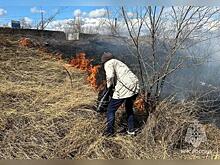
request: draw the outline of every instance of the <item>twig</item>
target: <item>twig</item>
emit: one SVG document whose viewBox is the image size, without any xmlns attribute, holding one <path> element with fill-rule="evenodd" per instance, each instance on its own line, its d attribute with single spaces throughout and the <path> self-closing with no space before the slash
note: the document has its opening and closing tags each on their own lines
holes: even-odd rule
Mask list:
<svg viewBox="0 0 220 165">
<path fill-rule="evenodd" d="M 67 73 L 70 79 L 71 84 L 71 88 L 73 88 L 73 83 L 72 78 L 69 72 L 65 66 L 63 66 L 64 69 Z"/>
</svg>

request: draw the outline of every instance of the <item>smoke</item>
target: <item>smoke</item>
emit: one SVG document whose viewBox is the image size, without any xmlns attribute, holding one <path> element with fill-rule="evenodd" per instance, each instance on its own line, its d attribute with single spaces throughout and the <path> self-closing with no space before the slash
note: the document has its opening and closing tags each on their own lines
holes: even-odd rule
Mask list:
<svg viewBox="0 0 220 165">
<path fill-rule="evenodd" d="M 164 90 L 164 97 L 175 92 L 177 100 L 183 101 L 189 98 L 193 95 L 200 94 L 210 90 L 216 90 L 220 88 L 220 47 L 219 42 L 220 38 L 216 37 L 218 38 L 213 38 L 204 42 L 199 43 L 186 50 L 179 52 L 180 56 L 186 54 L 189 60 L 186 63 L 184 67 L 173 74 L 169 77 L 166 83 L 166 86 Z"/>
</svg>

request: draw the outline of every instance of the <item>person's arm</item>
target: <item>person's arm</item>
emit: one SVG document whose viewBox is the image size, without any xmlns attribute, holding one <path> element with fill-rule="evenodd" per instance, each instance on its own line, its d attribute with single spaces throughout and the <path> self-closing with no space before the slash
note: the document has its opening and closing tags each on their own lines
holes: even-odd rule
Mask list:
<svg viewBox="0 0 220 165">
<path fill-rule="evenodd" d="M 113 63 L 111 62 L 106 62 L 104 66 L 104 67 L 106 74 L 107 88 L 112 87 L 110 86 L 114 85 L 114 78 L 115 74 L 114 76 L 114 70 Z"/>
</svg>

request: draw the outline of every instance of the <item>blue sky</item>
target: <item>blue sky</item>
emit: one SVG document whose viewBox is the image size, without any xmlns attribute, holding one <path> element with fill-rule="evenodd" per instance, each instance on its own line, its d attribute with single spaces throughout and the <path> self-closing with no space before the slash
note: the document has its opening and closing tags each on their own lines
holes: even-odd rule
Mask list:
<svg viewBox="0 0 220 165">
<path fill-rule="evenodd" d="M 119 1 L 122 2 L 126 1 L 124 0 L 0 0 L 0 5 L 3 6 L 13 5 L 20 6 L 42 6 L 40 5 L 49 6 L 98 6 L 109 5 L 118 4 Z M 130 1 L 132 2 L 132 0 L 127 0 Z M 139 1 L 141 0 L 137 0 Z M 153 0 L 149 0 L 151 1 Z"/>
<path fill-rule="evenodd" d="M 109 5 L 100 5 L 99 3 L 87 6 L 88 5 L 82 5 L 82 3 L 75 3 L 71 5 L 67 6 L 60 4 L 60 1 L 56 0 L 51 1 L 49 0 L 44 2 L 39 0 L 34 1 L 30 0 L 29 1 L 25 0 L 20 0 L 18 4 L 18 0 L 14 0 L 8 1 L 4 1 L 0 0 L 0 26 L 11 26 L 11 20 L 15 20 L 19 21 L 24 19 L 34 28 L 40 23 L 41 19 L 41 14 L 43 11 L 44 20 L 55 14 L 58 9 L 60 11 L 53 20 L 45 29 L 52 30 L 59 30 L 63 31 L 67 24 L 77 16 L 76 13 L 80 13 L 80 17 L 84 22 L 84 28 L 94 28 L 99 25 L 100 19 L 104 19 L 107 13 L 106 8 L 107 6 L 110 7 Z M 61 29 L 61 24 L 63 25 Z M 73 1 L 75 2 L 79 0 Z M 27 2 L 26 4 L 23 2 Z"/>
<path fill-rule="evenodd" d="M 19 20 L 25 17 L 31 18 L 30 19 L 34 22 L 38 22 L 40 18 L 41 17 L 39 12 L 31 12 L 31 8 L 36 8 L 36 10 L 42 10 L 46 11 L 43 16 L 47 17 L 52 16 L 55 11 L 59 9 L 61 10 L 60 14 L 56 16 L 56 20 L 63 19 L 70 19 L 74 17 L 73 12 L 78 9 L 79 9 L 83 12 L 89 13 L 90 12 L 97 9 L 102 9 L 106 7 L 107 6 L 112 6 L 116 2 L 119 0 L 0 0 L 0 24 L 5 24 L 11 20 Z"/>
<path fill-rule="evenodd" d="M 118 5 L 133 5 L 131 6 L 138 5 L 163 5 L 167 6 L 176 5 L 193 5 L 197 6 L 202 5 L 206 6 L 209 5 L 214 6 L 218 6 L 220 5 L 220 1 L 218 0 L 0 0 L 0 6 L 13 6 L 11 5 L 20 6 L 43 6 L 41 5 L 48 6 L 104 6 L 109 5 L 107 6 Z"/>
<path fill-rule="evenodd" d="M 30 12 L 30 8 L 36 7 L 39 11 L 41 7 L 46 11 L 45 16 L 50 15 L 56 11 L 54 10 L 61 9 L 62 9 L 62 12 L 55 18 L 58 19 L 63 19 L 72 18 L 74 10 L 79 9 L 84 12 L 88 13 L 93 10 L 105 8 L 105 6 L 112 6 L 129 5 L 133 6 L 134 5 L 165 5 L 169 6 L 174 5 L 180 4 L 179 5 L 183 4 L 200 5 L 216 5 L 216 3 L 218 3 L 220 7 L 220 1 L 218 0 L 209 0 L 207 4 L 207 0 L 0 0 L 0 23 L 9 21 L 12 19 L 18 20 L 24 17 L 28 17 L 34 20 L 34 21 L 39 19 L 40 18 L 40 14 L 38 13 L 34 13 Z"/>
<path fill-rule="evenodd" d="M 67 7 L 63 6 L 5 6 L 1 7 L 0 5 L 0 8 L 6 10 L 4 11 L 8 12 L 0 16 L 0 21 L 2 22 L 6 22 L 11 20 L 12 19 L 18 20 L 23 18 L 24 17 L 28 17 L 32 19 L 37 21 L 41 17 L 40 13 L 36 12 L 31 12 L 31 9 L 35 8 L 37 10 L 41 10 L 47 11 L 44 13 L 45 17 L 52 15 L 58 10 L 61 10 L 60 15 L 59 13 L 56 17 L 56 19 L 66 19 L 73 18 L 74 16 L 73 14 L 75 10 L 79 9 L 83 12 L 87 12 L 88 13 L 96 9 L 101 9 L 106 7 L 104 6 L 65 6 Z"/>
<path fill-rule="evenodd" d="M 24 18 L 32 24 L 35 25 L 39 23 L 41 18 L 40 10 L 44 10 L 44 17 L 47 18 L 55 13 L 58 9 L 62 11 L 55 17 L 54 21 L 58 21 L 62 24 L 62 20 L 73 19 L 74 17 L 74 12 L 79 9 L 84 18 L 85 16 L 86 26 L 90 26 L 94 24 L 98 25 L 99 21 L 98 18 L 101 18 L 103 16 L 103 12 L 106 8 L 106 6 L 110 7 L 111 6 L 118 7 L 122 5 L 125 6 L 130 6 L 159 5 L 163 5 L 167 6 L 185 4 L 196 5 L 210 5 L 215 4 L 218 2 L 220 7 L 220 1 L 218 0 L 209 0 L 209 4 L 204 0 L 193 0 L 189 1 L 185 0 L 0 0 L 0 26 L 4 24 L 10 24 L 11 20 L 20 20 Z M 57 24 L 59 23 L 55 22 L 50 26 Z"/>
</svg>

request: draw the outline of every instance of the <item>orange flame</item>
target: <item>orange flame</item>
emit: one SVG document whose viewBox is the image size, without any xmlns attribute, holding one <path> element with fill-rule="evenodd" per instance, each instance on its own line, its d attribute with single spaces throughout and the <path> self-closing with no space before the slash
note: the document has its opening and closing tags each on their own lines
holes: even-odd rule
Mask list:
<svg viewBox="0 0 220 165">
<path fill-rule="evenodd" d="M 98 89 L 96 77 L 99 71 L 99 68 L 102 66 L 98 65 L 93 67 L 92 67 L 88 70 L 89 74 L 89 77 L 88 75 L 87 80 L 92 86 L 93 87 L 96 89 Z"/>
<path fill-rule="evenodd" d="M 72 66 L 81 70 L 89 72 L 88 73 L 87 81 L 91 84 L 91 86 L 97 90 L 98 90 L 97 80 L 96 78 L 99 71 L 100 65 L 92 66 L 91 61 L 93 61 L 86 58 L 86 54 L 81 52 L 82 53 L 77 54 L 75 58 L 74 58 L 68 63 Z"/>
<path fill-rule="evenodd" d="M 97 90 L 103 89 L 105 82 L 102 82 L 98 87 L 97 83 L 97 79 L 96 78 L 98 73 L 101 66 L 100 65 L 92 66 L 91 64 L 91 60 L 87 59 L 85 53 L 82 52 L 78 54 L 77 53 L 76 57 L 71 60 L 70 59 L 69 65 L 84 71 L 87 71 L 88 73 L 87 81 L 91 84 L 91 86 Z M 138 97 L 134 104 L 134 105 L 138 110 L 143 112 L 145 107 L 144 106 L 145 101 L 143 96 L 139 96 L 141 97 Z M 30 47 L 34 46 L 33 42 L 28 38 L 24 38 L 26 37 L 19 39 L 19 45 L 22 46 L 26 47 Z M 54 54 L 52 54 L 48 53 L 47 49 L 43 47 L 39 47 L 38 50 L 42 52 L 46 53 L 46 57 L 44 53 L 45 58 L 52 59 L 53 56 L 54 58 Z M 62 60 L 62 54 L 58 53 L 55 54 L 57 60 Z"/>
<path fill-rule="evenodd" d="M 143 96 L 139 96 L 134 103 L 135 108 L 139 111 L 144 112 L 145 108 L 144 106 L 145 102 L 144 97 Z"/>
<path fill-rule="evenodd" d="M 32 41 L 28 38 L 23 37 L 23 39 L 22 37 L 19 41 L 19 45 L 21 46 L 28 47 L 32 47 L 33 45 Z"/>
<path fill-rule="evenodd" d="M 102 87 L 103 88 L 105 82 L 101 83 L 98 87 L 97 82 L 97 75 L 101 66 L 100 65 L 92 66 L 91 64 L 91 60 L 87 59 L 85 53 L 78 53 L 75 58 L 74 58 L 68 63 L 72 66 L 81 70 L 89 72 L 88 73 L 87 81 L 91 84 L 91 86 L 94 88 L 99 91 Z M 140 95 L 135 102 L 134 105 L 138 111 L 143 112 L 144 112 L 145 106 L 144 108 L 144 103 L 145 103 L 143 95 Z"/>
<path fill-rule="evenodd" d="M 72 60 L 68 63 L 74 67 L 79 69 L 82 70 L 88 71 L 91 67 L 91 60 L 90 60 L 86 58 L 86 54 L 84 53 L 80 53 L 76 55 L 76 57 L 72 59 Z"/>
</svg>

